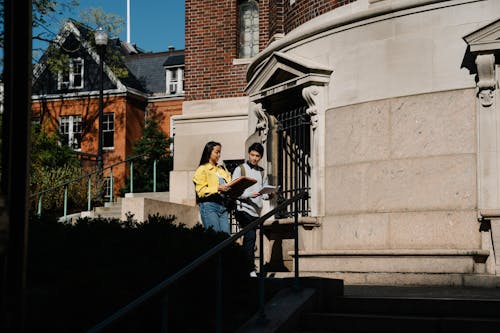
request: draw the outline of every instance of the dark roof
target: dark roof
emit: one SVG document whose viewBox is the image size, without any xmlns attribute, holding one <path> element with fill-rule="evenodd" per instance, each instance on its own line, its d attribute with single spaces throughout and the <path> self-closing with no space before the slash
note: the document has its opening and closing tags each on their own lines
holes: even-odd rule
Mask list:
<svg viewBox="0 0 500 333">
<path fill-rule="evenodd" d="M 128 69 L 128 76 L 117 78 L 126 86 L 150 94 L 161 93 L 165 93 L 166 89 L 165 67 L 180 66 L 184 66 L 184 50 L 176 50 L 172 49 L 162 52 L 146 52 L 135 45 L 120 41 L 119 38 L 110 38 L 108 44 L 108 52 L 113 49 L 124 57 L 114 58 L 118 61 L 115 65 L 120 63 Z M 69 19 L 76 27 L 79 31 L 83 40 L 88 39 L 89 35 L 93 33 L 93 29 L 86 25 L 73 19 Z M 47 54 L 43 54 L 41 61 L 46 62 Z"/>
<path fill-rule="evenodd" d="M 167 67 L 168 66 L 177 66 L 184 65 L 184 52 L 181 54 L 172 54 L 168 56 L 166 61 L 164 62 L 163 66 Z"/>
<path fill-rule="evenodd" d="M 172 51 L 152 53 L 147 53 L 133 54 L 125 57 L 125 63 L 131 74 L 139 80 L 148 93 L 164 93 L 166 89 L 165 66 L 180 66 L 184 65 L 184 50 L 175 50 L 177 51 Z"/>
</svg>

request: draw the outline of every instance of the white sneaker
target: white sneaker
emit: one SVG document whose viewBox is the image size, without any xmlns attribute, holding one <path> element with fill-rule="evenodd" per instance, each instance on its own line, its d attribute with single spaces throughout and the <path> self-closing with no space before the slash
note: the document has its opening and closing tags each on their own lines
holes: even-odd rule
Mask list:
<svg viewBox="0 0 500 333">
<path fill-rule="evenodd" d="M 251 273 L 250 271 L 250 277 L 257 277 L 257 275 L 256 271 L 252 271 Z"/>
</svg>

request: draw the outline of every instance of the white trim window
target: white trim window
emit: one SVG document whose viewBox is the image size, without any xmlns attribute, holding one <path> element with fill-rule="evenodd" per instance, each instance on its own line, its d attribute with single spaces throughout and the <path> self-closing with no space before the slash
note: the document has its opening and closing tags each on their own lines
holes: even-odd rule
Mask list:
<svg viewBox="0 0 500 333">
<path fill-rule="evenodd" d="M 81 150 L 82 127 L 83 129 L 82 117 L 79 115 L 72 115 L 70 116 L 61 116 L 59 119 L 59 129 L 61 136 L 62 144 L 68 145 L 75 150 Z"/>
<path fill-rule="evenodd" d="M 58 90 L 67 89 L 79 89 L 83 88 L 84 84 L 84 60 L 81 58 L 74 58 L 69 60 L 69 66 L 68 71 L 59 72 L 58 77 Z"/>
<path fill-rule="evenodd" d="M 170 95 L 176 95 L 184 93 L 184 87 L 183 89 L 184 81 L 184 69 L 181 67 L 175 67 L 173 68 L 167 68 L 166 71 L 166 84 L 167 94 Z"/>
<path fill-rule="evenodd" d="M 111 199 L 111 190 L 112 192 L 111 183 L 112 185 L 111 177 L 107 176 L 109 177 L 104 177 L 104 185 L 103 183 L 104 189 L 104 199 L 108 201 Z"/>
<path fill-rule="evenodd" d="M 103 116 L 103 132 L 102 130 L 103 138 L 103 149 L 107 149 L 109 150 L 114 149 L 114 113 L 104 113 Z"/>
<path fill-rule="evenodd" d="M 259 14 L 258 3 L 254 0 L 246 0 L 240 2 L 239 7 L 239 58 L 250 58 L 258 54 L 259 50 Z"/>
</svg>

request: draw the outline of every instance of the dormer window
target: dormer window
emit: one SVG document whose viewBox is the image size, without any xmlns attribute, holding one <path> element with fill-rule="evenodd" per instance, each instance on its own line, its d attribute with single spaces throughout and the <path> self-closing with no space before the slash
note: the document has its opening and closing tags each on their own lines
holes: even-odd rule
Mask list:
<svg viewBox="0 0 500 333">
<path fill-rule="evenodd" d="M 239 4 L 239 58 L 250 58 L 256 55 L 259 51 L 259 16 L 258 3 L 254 0 L 242 0 Z"/>
<path fill-rule="evenodd" d="M 184 91 L 183 87 L 184 77 L 184 72 L 183 68 L 179 67 L 174 67 L 176 68 L 167 68 L 166 71 L 166 90 L 168 95 L 175 95 L 182 94 Z"/>
<path fill-rule="evenodd" d="M 69 89 L 79 89 L 83 88 L 84 68 L 84 60 L 80 58 L 69 59 L 69 66 L 68 70 L 63 72 L 59 72 L 58 79 L 58 90 Z"/>
</svg>

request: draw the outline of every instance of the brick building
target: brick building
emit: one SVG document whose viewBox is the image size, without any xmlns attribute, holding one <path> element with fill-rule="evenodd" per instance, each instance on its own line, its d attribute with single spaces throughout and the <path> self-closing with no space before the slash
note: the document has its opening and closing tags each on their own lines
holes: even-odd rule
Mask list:
<svg viewBox="0 0 500 333">
<path fill-rule="evenodd" d="M 133 154 L 134 143 L 141 137 L 145 117 L 155 117 L 166 136 L 171 136 L 170 117 L 181 113 L 183 100 L 184 58 L 183 50 L 171 49 L 165 52 L 147 53 L 130 44 L 112 38 L 108 43 L 104 61 L 103 90 L 103 161 L 104 167 L 123 161 Z M 98 127 L 99 95 L 99 55 L 90 45 L 88 39 L 92 32 L 89 28 L 76 21 L 70 20 L 63 27 L 56 40 L 60 44 L 60 49 L 68 55 L 68 71 L 56 72 L 49 70 L 47 54 L 34 66 L 32 107 L 33 113 L 33 121 L 39 123 L 45 131 L 59 131 L 63 138 L 64 143 L 70 145 L 81 158 L 83 165 L 94 166 L 98 147 L 97 135 Z M 113 168 L 113 188 L 115 197 L 124 183 L 128 166 L 124 163 Z M 114 55 L 119 55 L 120 65 L 110 64 L 110 58 Z M 120 75 L 116 73 L 125 69 L 126 75 Z M 109 172 L 104 173 L 110 185 Z"/>
</svg>

